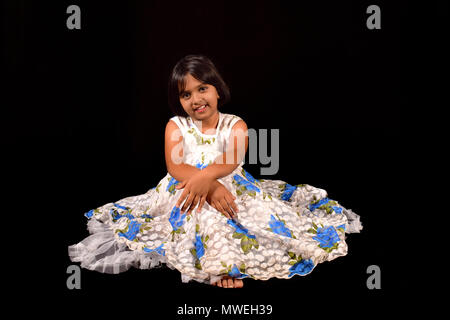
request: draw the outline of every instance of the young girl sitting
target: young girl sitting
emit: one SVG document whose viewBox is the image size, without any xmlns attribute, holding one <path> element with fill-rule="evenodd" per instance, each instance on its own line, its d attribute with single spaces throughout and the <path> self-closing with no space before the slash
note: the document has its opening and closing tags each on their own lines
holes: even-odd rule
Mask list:
<svg viewBox="0 0 450 320">
<path fill-rule="evenodd" d="M 213 64 L 206 56 L 188 55 L 175 65 L 169 80 L 169 104 L 175 114 L 167 123 L 165 135 L 165 156 L 168 173 L 157 185 L 144 194 L 125 198 L 91 210 L 84 215 L 89 219 L 88 228 L 91 235 L 78 244 L 69 247 L 69 255 L 72 261 L 81 263 L 81 267 L 106 273 L 118 273 L 128 270 L 131 266 L 142 269 L 154 268 L 162 263 L 180 272 L 184 283 L 193 280 L 228 288 L 243 286 L 243 278 L 266 280 L 270 278 L 290 278 L 295 275 L 308 275 L 318 264 L 347 254 L 346 233 L 358 232 L 362 229 L 359 216 L 327 197 L 326 191 L 306 184 L 292 185 L 280 180 L 256 180 L 242 166 L 248 144 L 247 125 L 239 116 L 219 112 L 220 108 L 230 99 L 229 89 Z"/>
</svg>

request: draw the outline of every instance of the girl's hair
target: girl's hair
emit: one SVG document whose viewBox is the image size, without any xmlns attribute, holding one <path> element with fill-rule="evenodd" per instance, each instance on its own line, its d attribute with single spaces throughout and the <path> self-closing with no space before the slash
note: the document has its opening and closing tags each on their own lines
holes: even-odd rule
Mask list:
<svg viewBox="0 0 450 320">
<path fill-rule="evenodd" d="M 219 96 L 218 107 L 220 107 L 227 103 L 230 99 L 230 90 L 222 78 L 214 65 L 210 59 L 203 55 L 188 55 L 177 62 L 172 71 L 168 84 L 168 100 L 169 106 L 175 115 L 187 117 L 187 115 L 180 103 L 180 93 L 184 91 L 186 83 L 185 77 L 188 73 L 201 82 L 212 85 L 216 88 Z"/>
</svg>

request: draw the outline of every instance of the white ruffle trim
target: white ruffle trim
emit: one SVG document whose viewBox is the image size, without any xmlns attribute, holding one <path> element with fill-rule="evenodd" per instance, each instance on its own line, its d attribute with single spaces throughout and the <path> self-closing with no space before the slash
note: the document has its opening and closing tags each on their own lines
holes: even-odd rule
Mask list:
<svg viewBox="0 0 450 320">
<path fill-rule="evenodd" d="M 216 283 L 224 277 L 224 275 L 218 275 L 218 276 L 211 274 L 209 274 L 209 278 L 207 279 L 202 279 L 192 278 L 189 276 L 185 274 L 181 274 L 181 279 L 183 283 L 187 283 L 191 281 L 192 280 L 194 280 L 201 283 L 212 284 Z"/>
<path fill-rule="evenodd" d="M 95 219 L 90 219 L 87 224 L 90 235 L 79 243 L 68 247 L 69 256 L 72 262 L 80 262 L 82 268 L 93 270 L 103 273 L 116 274 L 126 271 L 131 267 L 142 269 L 148 269 L 158 267 L 163 263 L 167 263 L 165 256 L 160 255 L 155 252 L 146 252 L 142 250 L 132 250 L 124 243 L 118 242 L 111 228 Z M 169 268 L 173 269 L 170 265 L 166 264 Z"/>
<path fill-rule="evenodd" d="M 69 256 L 72 262 L 80 262 L 82 268 L 109 274 L 117 274 L 126 271 L 132 267 L 143 269 L 149 269 L 161 266 L 163 263 L 172 270 L 175 269 L 167 261 L 166 257 L 154 252 L 148 252 L 129 249 L 126 244 L 117 241 L 111 228 L 107 225 L 95 219 L 90 219 L 87 224 L 90 235 L 79 243 L 68 247 Z M 212 284 L 220 280 L 223 276 L 209 275 L 209 279 L 200 279 L 192 278 L 185 274 L 181 274 L 181 279 L 184 284 L 192 280 L 204 283 L 208 283 Z"/>
<path fill-rule="evenodd" d="M 346 233 L 360 233 L 360 232 L 363 228 L 363 227 L 360 221 L 360 216 L 356 214 L 350 209 L 344 209 L 343 211 L 348 221 L 348 228 L 346 229 Z"/>
</svg>

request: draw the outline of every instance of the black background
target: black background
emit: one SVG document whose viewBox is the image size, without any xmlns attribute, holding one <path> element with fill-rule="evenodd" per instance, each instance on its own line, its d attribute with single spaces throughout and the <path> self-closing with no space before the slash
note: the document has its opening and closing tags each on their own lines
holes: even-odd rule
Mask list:
<svg viewBox="0 0 450 320">
<path fill-rule="evenodd" d="M 326 315 L 352 315 L 355 303 L 371 314 L 383 313 L 379 306 L 396 305 L 396 294 L 408 291 L 412 285 L 403 279 L 402 266 L 395 263 L 401 258 L 402 244 L 396 240 L 394 221 L 397 190 L 405 182 L 400 174 L 403 164 L 399 160 L 405 134 L 400 129 L 405 119 L 405 109 L 412 95 L 407 86 L 409 78 L 410 5 L 403 1 L 392 4 L 368 1 L 317 1 L 313 3 L 245 1 L 237 2 L 221 1 L 176 3 L 169 1 L 136 2 L 84 1 L 4 2 L 5 75 L 8 79 L 4 97 L 6 114 L 1 137 L 7 165 L 8 188 L 21 221 L 10 220 L 15 245 L 6 249 L 18 263 L 7 264 L 10 274 L 17 274 L 10 290 L 11 297 L 67 306 L 67 312 L 90 310 L 133 313 L 137 316 L 148 316 L 157 311 L 169 318 L 176 318 L 177 307 L 185 304 L 215 306 L 225 303 L 273 304 L 275 317 L 282 315 L 298 316 L 308 313 Z M 348 235 L 349 252 L 347 256 L 319 265 L 310 275 L 287 280 L 245 281 L 243 290 L 227 290 L 196 283 L 182 284 L 179 272 L 167 269 L 131 270 L 119 275 L 108 275 L 81 270 L 81 290 L 67 290 L 67 267 L 72 264 L 67 255 L 67 247 L 87 237 L 85 212 L 109 202 L 144 193 L 155 186 L 166 173 L 164 157 L 164 127 L 172 115 L 167 105 L 167 82 L 171 69 L 181 57 L 199 52 L 211 58 L 230 87 L 232 100 L 220 111 L 238 115 L 245 120 L 249 128 L 280 129 L 280 168 L 275 176 L 261 177 L 258 164 L 244 166 L 255 178 L 280 179 L 292 184 L 306 183 L 327 190 L 329 196 L 359 214 L 364 227 L 362 233 Z M 380 5 L 382 14 L 381 31 L 366 28 L 367 7 L 372 4 Z M 81 30 L 68 30 L 66 7 L 76 3 L 81 9 Z M 381 290 L 369 290 L 366 284 L 370 264 L 381 267 Z M 428 10 L 438 12 L 440 7 L 435 6 Z"/>
</svg>

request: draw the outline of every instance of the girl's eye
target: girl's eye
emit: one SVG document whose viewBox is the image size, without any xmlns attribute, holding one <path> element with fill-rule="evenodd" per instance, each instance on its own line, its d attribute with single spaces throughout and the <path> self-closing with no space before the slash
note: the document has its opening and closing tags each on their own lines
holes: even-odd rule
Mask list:
<svg viewBox="0 0 450 320">
<path fill-rule="evenodd" d="M 183 94 L 182 92 L 181 97 L 185 99 L 189 98 L 190 94 L 191 93 L 186 92 L 184 93 Z M 207 90 L 209 88 L 206 86 L 202 86 L 204 87 L 200 87 L 199 90 L 201 92 L 203 92 Z"/>
</svg>

